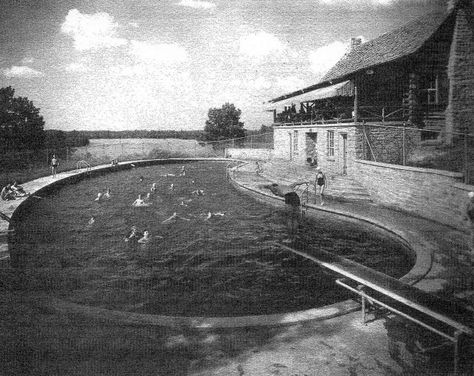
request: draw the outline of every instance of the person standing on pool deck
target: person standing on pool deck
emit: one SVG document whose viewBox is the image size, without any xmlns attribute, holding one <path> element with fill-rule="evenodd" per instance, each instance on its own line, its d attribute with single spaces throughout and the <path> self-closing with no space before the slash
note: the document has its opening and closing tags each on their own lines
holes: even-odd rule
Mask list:
<svg viewBox="0 0 474 376">
<path fill-rule="evenodd" d="M 52 177 L 55 178 L 57 173 L 57 169 L 59 165 L 59 161 L 56 157 L 54 153 L 51 160 L 51 165 Z"/>
<path fill-rule="evenodd" d="M 290 242 L 294 240 L 297 234 L 298 228 L 301 220 L 300 199 L 297 193 L 294 191 L 295 187 L 304 184 L 309 184 L 306 181 L 302 182 L 295 182 L 289 186 L 273 183 L 269 185 L 264 185 L 260 187 L 264 188 L 269 189 L 273 194 L 285 198 L 285 211 L 287 230 L 289 238 L 283 242 Z"/>
<path fill-rule="evenodd" d="M 320 167 L 315 168 L 317 169 L 315 180 L 315 203 L 316 203 L 318 192 L 318 190 L 321 197 L 321 205 L 324 205 L 324 198 L 323 196 L 326 185 L 326 177 L 324 173 L 322 172 Z"/>
<path fill-rule="evenodd" d="M 469 247 L 471 251 L 471 258 L 474 262 L 474 192 L 472 191 L 468 193 L 469 202 L 468 200 L 468 202 L 465 210 L 465 214 L 464 219 L 467 220 L 469 228 L 470 234 L 469 243 Z"/>
</svg>

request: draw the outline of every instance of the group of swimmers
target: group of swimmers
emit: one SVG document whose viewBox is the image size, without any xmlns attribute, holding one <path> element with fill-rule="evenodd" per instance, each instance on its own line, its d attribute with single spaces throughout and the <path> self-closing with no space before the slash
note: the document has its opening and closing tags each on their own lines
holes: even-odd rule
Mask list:
<svg viewBox="0 0 474 376">
<path fill-rule="evenodd" d="M 0 193 L 0 196 L 2 200 L 15 200 L 15 199 L 24 197 L 30 195 L 15 181 L 12 183 L 7 184 L 5 187 L 4 186 Z"/>
<path fill-rule="evenodd" d="M 136 242 L 142 244 L 148 243 L 153 238 L 148 230 L 140 231 L 138 230 L 137 226 L 133 225 L 130 230 L 124 238 L 124 242 Z M 143 194 L 139 194 L 137 199 L 130 205 L 134 207 L 147 207 L 153 205 L 153 198 L 158 190 L 157 183 L 152 183 L 150 190 L 145 196 Z M 168 224 L 180 221 L 190 221 L 191 219 L 174 212 L 170 217 L 162 221 L 162 224 Z M 208 221 L 212 218 L 225 216 L 225 212 L 209 212 L 195 216 L 201 218 L 205 221 Z M 106 188 L 104 192 L 99 192 L 94 200 L 94 201 L 98 202 L 112 198 L 110 188 Z M 186 176 L 186 169 L 183 165 L 177 174 L 168 173 L 160 176 L 169 177 L 181 177 Z M 195 189 L 190 194 L 194 196 L 204 196 L 205 194 L 204 190 L 200 189 Z M 187 199 L 182 199 L 179 205 L 182 206 L 187 207 L 192 200 L 191 198 Z M 93 225 L 97 219 L 93 215 L 89 220 L 88 225 L 89 227 Z M 170 184 L 168 188 L 169 191 L 174 191 L 174 184 Z M 145 181 L 144 177 L 140 175 L 139 180 L 141 183 Z M 153 236 L 156 238 L 163 238 L 160 236 Z M 190 183 L 195 184 L 194 179 Z"/>
</svg>

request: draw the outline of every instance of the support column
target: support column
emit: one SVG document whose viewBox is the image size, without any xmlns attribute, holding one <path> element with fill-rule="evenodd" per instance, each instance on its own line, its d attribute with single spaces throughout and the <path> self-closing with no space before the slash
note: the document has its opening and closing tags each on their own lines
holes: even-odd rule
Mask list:
<svg viewBox="0 0 474 376">
<path fill-rule="evenodd" d="M 409 122 L 412 127 L 420 124 L 421 120 L 421 116 L 419 107 L 418 102 L 418 95 L 419 77 L 417 73 L 411 72 L 409 75 L 409 89 L 408 96 L 409 118 Z"/>
<path fill-rule="evenodd" d="M 358 99 L 358 89 L 356 85 L 354 85 L 354 103 L 353 116 L 353 120 L 356 124 L 358 121 L 359 116 L 358 113 L 358 106 L 359 108 Z"/>
<path fill-rule="evenodd" d="M 456 17 L 450 51 L 448 67 L 449 90 L 448 99 L 448 106 L 446 110 L 446 120 L 444 136 L 444 142 L 450 146 L 453 142 L 453 137 L 452 132 L 467 133 L 474 133 L 474 97 L 474 17 L 474 6 L 472 0 L 461 0 L 459 1 L 453 1 L 453 11 Z"/>
</svg>

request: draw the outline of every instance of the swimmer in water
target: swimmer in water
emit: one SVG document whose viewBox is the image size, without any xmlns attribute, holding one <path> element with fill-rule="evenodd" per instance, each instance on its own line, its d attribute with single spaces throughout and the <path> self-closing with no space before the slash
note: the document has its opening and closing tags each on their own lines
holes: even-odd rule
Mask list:
<svg viewBox="0 0 474 376">
<path fill-rule="evenodd" d="M 111 197 L 110 188 L 107 188 L 106 191 L 103 196 L 105 199 L 109 199 Z"/>
<path fill-rule="evenodd" d="M 224 216 L 226 214 L 222 212 L 217 212 L 213 213 L 209 212 L 208 213 L 205 219 L 204 220 L 206 221 L 214 217 L 220 216 Z"/>
<path fill-rule="evenodd" d="M 93 216 L 89 219 L 88 224 L 89 226 L 93 225 L 95 222 L 95 216 Z"/>
<path fill-rule="evenodd" d="M 156 192 L 157 189 L 156 184 L 157 183 L 153 183 L 151 189 L 149 190 L 153 193 Z"/>
<path fill-rule="evenodd" d="M 147 206 L 147 203 L 142 199 L 141 194 L 139 194 L 137 199 L 132 203 L 132 206 L 138 207 L 141 206 Z"/>
<path fill-rule="evenodd" d="M 196 190 L 195 190 L 190 193 L 193 195 L 200 196 L 204 196 L 204 191 L 200 189 Z"/>
<path fill-rule="evenodd" d="M 185 176 L 186 174 L 186 169 L 184 165 L 181 167 L 181 170 L 179 176 Z"/>
<path fill-rule="evenodd" d="M 143 182 L 144 181 L 144 177 L 142 176 L 139 177 L 139 182 Z"/>
<path fill-rule="evenodd" d="M 151 193 L 147 193 L 144 199 L 143 200 L 146 204 L 150 205 L 152 204 L 151 201 Z"/>
<path fill-rule="evenodd" d="M 142 236 L 138 241 L 138 243 L 144 244 L 149 242 L 151 239 L 149 232 L 145 230 L 143 234 L 143 238 Z"/>
<path fill-rule="evenodd" d="M 124 241 L 127 242 L 137 239 L 142 237 L 142 234 L 138 232 L 137 227 L 134 225 L 132 225 L 130 230 L 128 234 L 125 236 Z"/>
<path fill-rule="evenodd" d="M 171 184 L 169 188 L 170 191 L 174 191 L 174 184 Z"/>
<path fill-rule="evenodd" d="M 101 192 L 100 191 L 94 201 L 96 201 L 96 202 L 100 201 L 103 196 L 103 193 Z"/>
<path fill-rule="evenodd" d="M 164 224 L 168 223 L 173 222 L 179 219 L 187 221 L 190 221 L 190 219 L 184 217 L 178 216 L 178 215 L 175 211 L 172 216 L 163 221 L 162 220 L 162 224 Z"/>
</svg>

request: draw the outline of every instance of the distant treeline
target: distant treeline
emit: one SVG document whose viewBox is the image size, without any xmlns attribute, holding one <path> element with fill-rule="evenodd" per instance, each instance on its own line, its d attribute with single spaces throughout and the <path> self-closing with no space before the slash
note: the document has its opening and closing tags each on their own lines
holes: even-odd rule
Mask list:
<svg viewBox="0 0 474 376">
<path fill-rule="evenodd" d="M 77 132 L 88 139 L 109 139 L 132 138 L 149 138 L 162 139 L 166 138 L 185 139 L 192 139 L 201 140 L 203 135 L 203 130 L 141 130 L 119 131 L 98 130 L 96 131 L 79 131 Z"/>
<path fill-rule="evenodd" d="M 87 146 L 89 143 L 89 139 L 79 131 L 72 131 L 68 132 L 57 130 L 44 130 L 44 147 L 48 149 L 62 148 L 69 147 L 74 147 Z"/>
</svg>

